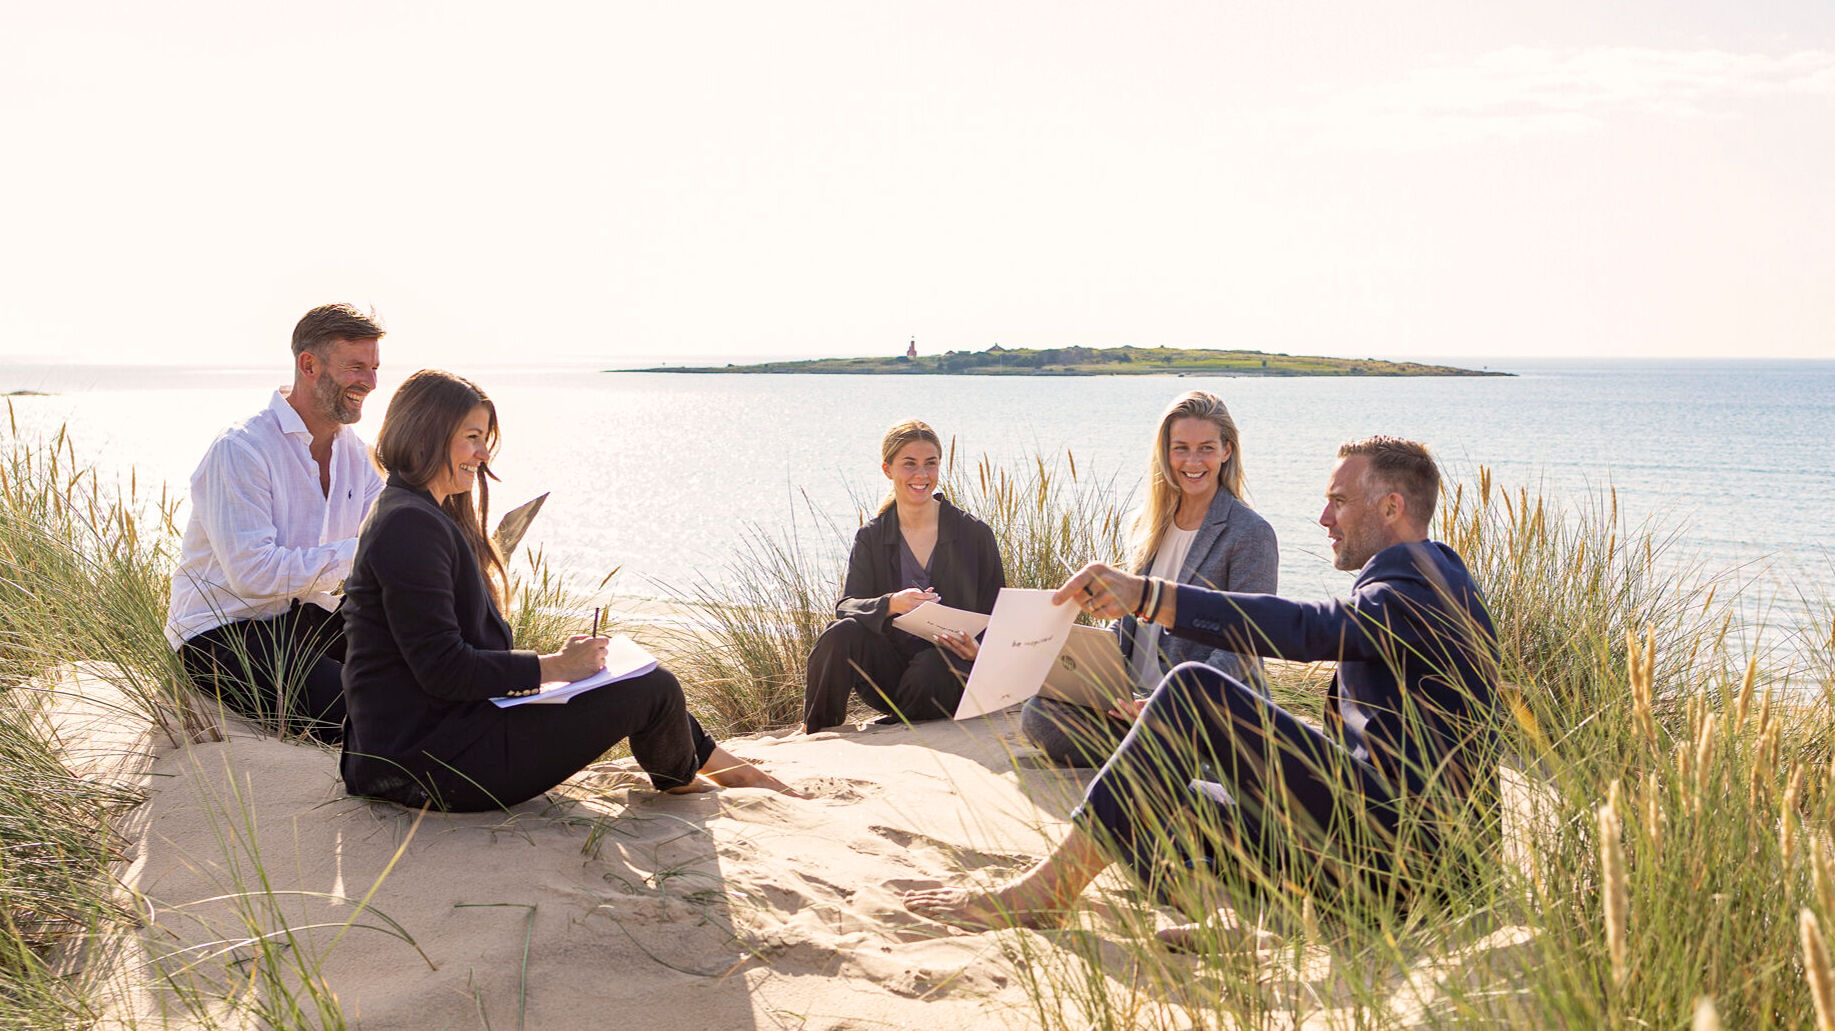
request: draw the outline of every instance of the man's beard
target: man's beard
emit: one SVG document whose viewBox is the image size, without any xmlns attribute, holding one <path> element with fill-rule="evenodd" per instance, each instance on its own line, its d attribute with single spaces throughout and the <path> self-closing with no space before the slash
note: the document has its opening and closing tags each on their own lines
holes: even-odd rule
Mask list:
<svg viewBox="0 0 1835 1031">
<path fill-rule="evenodd" d="M 314 388 L 314 399 L 319 410 L 341 424 L 354 424 L 361 419 L 361 403 L 353 404 L 346 395 L 346 388 L 336 383 L 330 376 L 326 375 L 318 380 Z"/>
</svg>

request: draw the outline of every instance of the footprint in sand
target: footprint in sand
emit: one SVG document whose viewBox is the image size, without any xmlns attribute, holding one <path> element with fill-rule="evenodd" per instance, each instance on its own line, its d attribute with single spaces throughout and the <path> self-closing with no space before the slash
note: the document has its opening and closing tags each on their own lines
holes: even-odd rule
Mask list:
<svg viewBox="0 0 1835 1031">
<path fill-rule="evenodd" d="M 870 781 L 838 777 L 815 777 L 798 781 L 794 786 L 809 798 L 840 804 L 855 803 L 884 793 L 883 786 Z"/>
<path fill-rule="evenodd" d="M 885 826 L 874 825 L 868 828 L 877 838 L 862 838 L 849 842 L 849 847 L 858 853 L 892 859 L 912 869 L 939 868 L 955 871 L 1018 870 L 1031 866 L 1035 858 L 1024 854 L 984 851 L 957 845 L 924 835 Z M 913 861 L 922 853 L 927 861 Z"/>
</svg>

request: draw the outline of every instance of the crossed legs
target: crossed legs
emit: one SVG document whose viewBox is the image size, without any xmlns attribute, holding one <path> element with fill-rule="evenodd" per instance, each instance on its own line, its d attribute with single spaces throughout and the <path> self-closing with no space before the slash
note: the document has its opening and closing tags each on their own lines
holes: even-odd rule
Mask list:
<svg viewBox="0 0 1835 1031">
<path fill-rule="evenodd" d="M 1239 681 L 1206 666 L 1189 663 L 1173 669 L 1154 692 L 1139 719 L 1086 790 L 1084 800 L 1072 814 L 1073 829 L 1047 857 L 1013 880 L 988 891 L 947 888 L 907 893 L 905 906 L 920 915 L 973 930 L 997 926 L 1043 927 L 1058 924 L 1090 882 L 1113 862 L 1125 862 L 1140 880 L 1155 885 L 1167 870 L 1241 862 L 1279 864 L 1292 847 L 1323 852 L 1345 809 L 1385 825 L 1388 795 L 1373 769 Z M 1288 832 L 1304 841 L 1280 841 Z"/>
</svg>

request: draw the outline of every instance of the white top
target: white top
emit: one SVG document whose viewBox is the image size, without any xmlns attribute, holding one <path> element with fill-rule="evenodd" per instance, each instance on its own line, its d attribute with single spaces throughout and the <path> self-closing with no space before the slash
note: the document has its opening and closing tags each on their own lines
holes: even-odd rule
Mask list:
<svg viewBox="0 0 1835 1031">
<path fill-rule="evenodd" d="M 285 388 L 276 391 L 266 409 L 225 430 L 213 441 L 191 478 L 189 515 L 178 568 L 174 571 L 165 634 L 174 648 L 198 634 L 234 621 L 271 618 L 286 612 L 295 598 L 330 610 L 337 606 L 331 594 L 351 571 L 359 527 L 383 486 L 366 446 L 349 425 L 340 427 L 331 447 L 329 494 L 321 492 L 319 468 L 310 454 L 311 435 L 298 413 L 287 402 Z"/>
<path fill-rule="evenodd" d="M 1164 676 L 1166 670 L 1161 660 L 1158 644 L 1163 629 L 1159 624 L 1137 620 L 1130 666 L 1135 685 L 1142 690 L 1152 690 Z M 1197 535 L 1197 529 L 1185 530 L 1174 524 L 1169 526 L 1148 570 L 1150 576 L 1176 583 L 1190 549 Z"/>
</svg>

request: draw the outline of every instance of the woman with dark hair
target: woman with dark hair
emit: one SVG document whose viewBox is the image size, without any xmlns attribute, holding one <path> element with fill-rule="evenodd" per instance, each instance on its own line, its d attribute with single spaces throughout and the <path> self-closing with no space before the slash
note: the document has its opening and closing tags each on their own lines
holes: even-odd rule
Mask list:
<svg viewBox="0 0 1835 1031">
<path fill-rule="evenodd" d="M 477 811 L 507 807 L 543 793 L 629 737 L 634 756 L 659 790 L 690 793 L 719 786 L 788 789 L 782 782 L 721 749 L 690 714 L 677 678 L 663 669 L 580 694 L 567 703 L 498 708 L 490 698 L 535 693 L 542 683 L 582 679 L 603 668 L 607 639 L 579 634 L 550 655 L 512 648 L 511 629 L 501 614 L 508 583 L 501 558 L 484 531 L 488 502 L 489 461 L 498 440 L 497 410 L 480 388 L 447 372 L 422 369 L 404 382 L 390 402 L 374 451 L 388 479 L 361 534 L 343 605 L 348 646 L 342 681 L 348 710 L 341 773 L 350 793 L 450 811 Z"/>
<path fill-rule="evenodd" d="M 1145 502 L 1134 519 L 1129 565 L 1135 573 L 1216 590 L 1271 594 L 1277 589 L 1278 545 L 1271 525 L 1242 501 L 1244 477 L 1239 430 L 1223 401 L 1208 392 L 1193 391 L 1177 397 L 1163 413 L 1155 431 Z M 1132 724 L 1139 705 L 1126 703 L 1109 712 L 1036 696 L 1021 710 L 1021 733 L 1057 764 L 1072 766 L 1102 766 Z M 1203 662 L 1266 692 L 1262 663 L 1245 644 L 1240 653 L 1165 635 L 1155 623 L 1124 615 L 1114 626 L 1136 693 L 1149 693 L 1172 667 L 1187 661 Z"/>
<path fill-rule="evenodd" d="M 944 633 L 934 645 L 892 625 L 892 619 L 930 601 L 988 614 L 1006 580 L 993 533 L 984 523 L 954 506 L 938 490 L 942 451 L 939 436 L 925 423 L 911 419 L 891 427 L 882 440 L 882 472 L 893 484 L 876 517 L 857 531 L 835 620 L 819 637 L 808 660 L 803 731 L 812 733 L 843 722 L 850 695 L 856 693 L 874 710 L 908 722 L 953 717 L 978 648 L 975 638 Z"/>
</svg>

